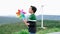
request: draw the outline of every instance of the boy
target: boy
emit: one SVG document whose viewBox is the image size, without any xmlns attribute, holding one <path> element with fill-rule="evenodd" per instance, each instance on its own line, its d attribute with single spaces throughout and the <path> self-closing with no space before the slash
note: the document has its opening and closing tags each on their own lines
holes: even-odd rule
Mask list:
<svg viewBox="0 0 60 34">
<path fill-rule="evenodd" d="M 37 9 L 36 7 L 32 6 L 30 6 L 29 11 L 30 15 L 31 14 L 28 19 L 29 20 L 24 20 L 24 22 L 28 27 L 29 33 L 32 34 L 36 34 L 36 18 L 35 13 Z"/>
</svg>

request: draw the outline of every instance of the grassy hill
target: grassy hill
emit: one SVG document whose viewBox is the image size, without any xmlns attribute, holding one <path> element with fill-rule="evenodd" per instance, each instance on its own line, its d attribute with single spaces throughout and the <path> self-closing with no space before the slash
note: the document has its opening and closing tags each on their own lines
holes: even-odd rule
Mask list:
<svg viewBox="0 0 60 34">
<path fill-rule="evenodd" d="M 0 25 L 0 34 L 13 34 L 17 33 L 15 34 L 20 33 L 25 33 L 25 31 L 29 32 L 27 30 L 28 26 L 27 28 L 26 25 L 22 22 L 15 22 L 17 23 L 13 23 Z M 37 29 L 37 34 L 45 34 L 51 32 L 56 32 L 60 31 L 60 21 L 54 20 L 44 20 L 44 26 L 48 28 L 44 29 L 39 28 L 41 24 L 41 21 L 37 21 L 37 27 L 36 25 Z"/>
</svg>

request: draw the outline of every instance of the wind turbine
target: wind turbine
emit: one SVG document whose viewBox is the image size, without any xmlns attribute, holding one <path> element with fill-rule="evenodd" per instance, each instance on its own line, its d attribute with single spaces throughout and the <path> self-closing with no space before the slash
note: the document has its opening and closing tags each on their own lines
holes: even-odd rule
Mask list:
<svg viewBox="0 0 60 34">
<path fill-rule="evenodd" d="M 44 5 L 41 5 L 41 18 L 42 16 L 41 21 L 41 28 L 44 29 L 45 29 L 44 25 L 44 21 L 43 17 L 44 17 L 43 11 L 44 9 Z"/>
</svg>

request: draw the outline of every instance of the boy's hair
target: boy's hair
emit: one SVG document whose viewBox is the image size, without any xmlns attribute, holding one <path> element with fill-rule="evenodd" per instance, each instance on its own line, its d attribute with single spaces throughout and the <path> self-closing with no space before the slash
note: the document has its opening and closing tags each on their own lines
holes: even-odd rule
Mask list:
<svg viewBox="0 0 60 34">
<path fill-rule="evenodd" d="M 35 14 L 36 11 L 38 9 L 34 6 L 30 6 Z"/>
</svg>

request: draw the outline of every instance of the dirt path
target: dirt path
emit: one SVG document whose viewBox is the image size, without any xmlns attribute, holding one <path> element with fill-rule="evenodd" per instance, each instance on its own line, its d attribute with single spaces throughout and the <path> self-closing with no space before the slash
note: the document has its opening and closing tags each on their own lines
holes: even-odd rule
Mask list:
<svg viewBox="0 0 60 34">
<path fill-rule="evenodd" d="M 52 33 L 46 33 L 49 34 L 60 34 L 60 32 L 54 32 Z"/>
</svg>

